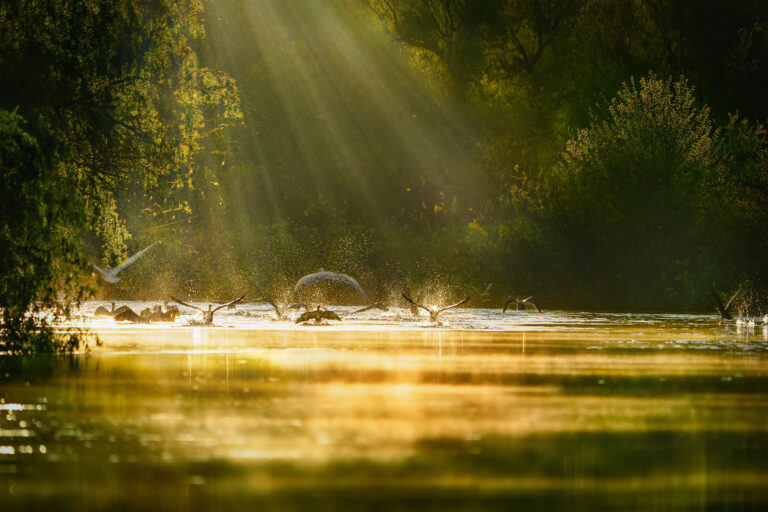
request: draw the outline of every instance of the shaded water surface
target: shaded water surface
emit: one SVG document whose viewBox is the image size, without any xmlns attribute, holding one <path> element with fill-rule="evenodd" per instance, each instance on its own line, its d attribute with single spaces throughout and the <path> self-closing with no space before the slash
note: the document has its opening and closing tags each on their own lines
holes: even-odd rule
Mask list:
<svg viewBox="0 0 768 512">
<path fill-rule="evenodd" d="M 715 318 L 662 315 L 596 315 L 571 313 L 509 314 L 480 310 L 457 310 L 440 329 L 407 318 L 404 312 L 368 316 L 333 327 L 299 327 L 271 320 L 262 305 L 219 316 L 215 328 L 196 327 L 183 317 L 176 326 L 114 327 L 109 320 L 90 323 L 105 343 L 90 354 L 64 358 L 0 358 L 0 510 L 233 510 L 392 510 L 509 510 L 515 507 L 545 510 L 767 510 L 768 502 L 768 333 L 760 326 L 749 331 L 715 325 Z"/>
</svg>

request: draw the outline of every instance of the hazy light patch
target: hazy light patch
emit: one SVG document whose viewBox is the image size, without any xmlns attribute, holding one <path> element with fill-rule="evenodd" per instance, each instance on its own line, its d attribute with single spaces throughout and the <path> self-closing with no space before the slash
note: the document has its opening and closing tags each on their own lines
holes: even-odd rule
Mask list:
<svg viewBox="0 0 768 512">
<path fill-rule="evenodd" d="M 377 29 L 368 11 L 333 2 L 262 0 L 218 5 L 214 1 L 209 7 L 215 22 L 208 37 L 221 39 L 226 59 L 243 92 L 245 116 L 252 137 L 246 143 L 255 177 L 260 175 L 267 190 L 257 191 L 268 199 L 273 215 L 292 217 L 314 211 L 327 215 L 350 202 L 368 217 L 358 220 L 365 225 L 385 225 L 404 208 L 423 207 L 411 204 L 407 190 L 422 186 L 422 196 L 430 198 L 423 208 L 433 216 L 443 209 L 466 213 L 485 184 L 471 157 L 472 124 L 445 98 L 430 89 L 383 32 Z M 289 211 L 282 206 L 289 197 L 296 197 Z M 248 191 L 247 174 L 236 179 Z M 244 205 L 258 198 L 242 199 L 237 202 Z M 255 222 L 243 212 L 243 223 Z"/>
</svg>

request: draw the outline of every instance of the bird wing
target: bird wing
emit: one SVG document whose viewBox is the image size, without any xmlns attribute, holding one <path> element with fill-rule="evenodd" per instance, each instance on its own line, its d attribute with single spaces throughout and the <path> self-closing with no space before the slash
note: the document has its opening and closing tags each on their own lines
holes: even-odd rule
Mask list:
<svg viewBox="0 0 768 512">
<path fill-rule="evenodd" d="M 713 284 L 711 290 L 712 296 L 714 297 L 718 311 L 722 314 L 722 313 L 726 312 L 726 309 L 722 302 L 722 301 Z"/>
<path fill-rule="evenodd" d="M 215 312 L 221 309 L 237 303 L 241 301 L 246 297 L 247 293 L 244 293 L 243 295 L 236 299 L 228 303 L 219 306 L 211 310 L 213 311 L 211 312 Z"/>
<path fill-rule="evenodd" d="M 430 313 L 430 310 L 426 307 L 413 301 L 409 296 L 404 293 L 402 293 L 403 298 L 413 305 L 421 308 Z"/>
<path fill-rule="evenodd" d="M 159 242 L 156 241 L 145 248 L 139 251 L 131 256 L 120 265 L 112 270 L 115 275 L 120 272 L 137 261 L 143 254 Z"/>
<path fill-rule="evenodd" d="M 92 263 L 91 265 L 101 276 L 104 280 L 110 283 L 116 283 L 120 281 L 120 278 L 116 277 L 115 273 L 113 269 L 105 269 L 98 266 Z"/>
<path fill-rule="evenodd" d="M 324 311 L 320 311 L 319 314 L 320 318 L 332 320 L 336 320 L 341 321 L 341 319 L 338 314 L 332 311 L 326 311 L 328 310 Z"/>
<path fill-rule="evenodd" d="M 441 312 L 450 309 L 455 308 L 469 301 L 471 297 L 469 295 L 468 297 L 461 301 L 452 305 L 439 309 L 438 312 Z"/>
<path fill-rule="evenodd" d="M 189 304 L 186 303 L 169 295 L 169 296 L 173 301 L 190 308 L 196 309 L 200 311 L 207 311 L 199 307 Z"/>
<path fill-rule="evenodd" d="M 127 310 L 122 311 L 114 316 L 115 321 L 137 321 L 141 317 L 129 308 L 125 309 Z"/>
<path fill-rule="evenodd" d="M 296 321 L 295 323 L 300 323 L 311 320 L 312 318 L 312 312 L 307 311 L 299 316 Z"/>
<path fill-rule="evenodd" d="M 107 275 L 107 270 L 100 267 L 93 263 L 91 263 L 91 265 L 97 272 L 106 277 Z"/>
<path fill-rule="evenodd" d="M 738 294 L 738 290 L 730 299 L 726 305 L 725 304 L 724 310 L 727 312 L 731 305 L 733 301 L 736 297 Z"/>
<path fill-rule="evenodd" d="M 360 293 L 364 300 L 367 300 L 367 295 L 357 281 L 353 278 L 345 274 L 321 271 L 316 273 L 306 275 L 298 280 L 294 288 L 294 293 L 298 292 L 301 288 L 323 281 L 335 281 L 343 283 L 353 287 Z"/>
<path fill-rule="evenodd" d="M 533 297 L 528 297 L 521 302 L 525 304 L 529 304 L 532 306 L 541 314 L 542 310 L 538 305 Z"/>
<path fill-rule="evenodd" d="M 503 313 L 505 313 L 509 307 L 510 304 L 514 302 L 516 303 L 516 299 L 514 297 L 510 296 L 505 301 L 503 308 Z"/>
<path fill-rule="evenodd" d="M 117 314 L 123 311 L 130 310 L 130 309 L 127 305 L 123 305 L 115 309 L 114 314 Z"/>
</svg>

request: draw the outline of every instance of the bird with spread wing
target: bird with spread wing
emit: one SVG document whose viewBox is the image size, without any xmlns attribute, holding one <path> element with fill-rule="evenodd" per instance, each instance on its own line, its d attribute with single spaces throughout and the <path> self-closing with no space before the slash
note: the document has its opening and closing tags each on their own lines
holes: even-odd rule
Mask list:
<svg viewBox="0 0 768 512">
<path fill-rule="evenodd" d="M 711 289 L 712 294 L 716 302 L 716 306 L 717 310 L 721 317 L 720 323 L 724 323 L 734 318 L 730 313 L 729 310 L 734 300 L 738 294 L 738 290 L 724 306 L 719 294 L 716 289 L 713 282 Z"/>
<path fill-rule="evenodd" d="M 294 288 L 294 294 L 298 293 L 302 290 L 317 283 L 324 282 L 338 282 L 350 286 L 359 292 L 363 299 L 367 301 L 368 300 L 367 295 L 358 282 L 353 278 L 345 274 L 325 271 L 321 269 L 316 273 L 308 274 L 300 278 L 297 282 Z"/>
<path fill-rule="evenodd" d="M 503 314 L 514 304 L 517 311 L 522 307 L 524 310 L 528 305 L 534 308 L 540 313 L 542 313 L 542 309 L 538 305 L 533 297 L 529 297 L 522 300 L 518 299 L 513 296 L 509 296 L 506 300 L 503 307 Z"/>
<path fill-rule="evenodd" d="M 313 321 L 318 324 L 326 320 L 332 320 L 341 321 L 341 318 L 335 312 L 326 310 L 319 306 L 315 310 L 307 311 L 305 312 L 297 318 L 296 323 L 302 323 L 306 322 Z"/>
<path fill-rule="evenodd" d="M 288 310 L 291 309 L 294 304 L 289 304 L 281 303 L 277 301 L 270 295 L 265 293 L 257 283 L 255 287 L 258 293 L 262 298 L 258 300 L 264 300 L 274 308 L 276 317 L 279 321 L 287 318 Z"/>
<path fill-rule="evenodd" d="M 215 312 L 219 310 L 238 303 L 242 301 L 246 296 L 248 294 L 244 294 L 236 299 L 228 303 L 219 306 L 214 309 L 212 304 L 209 304 L 207 310 L 184 302 L 171 296 L 169 296 L 172 300 L 184 306 L 191 308 L 196 309 L 202 312 L 203 316 L 203 322 L 205 325 L 209 325 L 213 323 L 213 316 Z"/>
<path fill-rule="evenodd" d="M 117 275 L 138 260 L 142 255 L 159 242 L 156 241 L 150 245 L 134 254 L 117 267 L 111 268 L 102 268 L 93 263 L 91 265 L 101 276 L 106 282 L 112 283 L 116 283 L 120 281 L 120 279 Z"/>
<path fill-rule="evenodd" d="M 434 306 L 427 306 L 417 303 L 412 299 L 405 293 L 402 293 L 403 298 L 408 302 L 414 306 L 423 309 L 429 313 L 430 319 L 433 323 L 437 323 L 439 314 L 444 311 L 450 309 L 458 307 L 469 301 L 471 297 L 468 297 L 461 301 L 452 305 L 441 308 Z"/>
</svg>

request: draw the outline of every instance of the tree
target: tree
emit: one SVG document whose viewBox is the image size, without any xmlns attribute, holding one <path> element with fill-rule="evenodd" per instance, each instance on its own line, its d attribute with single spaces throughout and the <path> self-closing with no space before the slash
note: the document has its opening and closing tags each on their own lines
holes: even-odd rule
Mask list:
<svg viewBox="0 0 768 512">
<path fill-rule="evenodd" d="M 696 259 L 698 244 L 697 231 L 701 226 L 696 223 L 699 186 L 716 165 L 716 148 L 718 133 L 713 127 L 708 108 L 698 106 L 693 90 L 685 80 L 659 79 L 652 73 L 638 81 L 631 79 L 601 111 L 594 112 L 589 126 L 568 142 L 552 190 L 551 200 L 558 205 L 557 215 L 562 234 L 568 241 L 571 249 L 570 259 L 577 263 L 574 272 L 581 280 L 577 287 L 586 284 L 599 291 L 603 304 L 619 300 L 641 304 L 668 304 L 676 298 L 675 280 L 683 265 Z"/>
<path fill-rule="evenodd" d="M 7 227 L 4 240 L 15 260 L 0 268 L 0 281 L 25 283 L 21 291 L 4 286 L 0 301 L 4 313 L 3 336 L 8 349 L 12 331 L 51 337 L 44 320 L 27 312 L 82 298 L 85 290 L 77 284 L 84 268 L 83 235 L 95 231 L 101 245 L 109 246 L 106 263 L 114 263 L 124 255 L 128 233 L 116 217 L 118 195 L 133 187 L 148 192 L 145 203 L 134 205 L 140 211 L 159 203 L 178 203 L 182 191 L 207 170 L 200 163 L 199 153 L 207 136 L 240 119 L 235 86 L 227 76 L 199 66 L 192 43 L 203 35 L 200 1 L 134 0 L 83 2 L 72 0 L 51 1 L 11 0 L 0 5 L 0 109 L 6 110 L 3 146 L 16 149 L 4 157 L 21 187 L 16 202 L 32 209 L 25 215 L 11 210 L 3 211 L 2 225 Z M 66 284 L 74 290 L 67 299 L 54 293 L 54 287 L 59 290 Z M 40 344 L 43 350 L 55 346 Z"/>
</svg>

